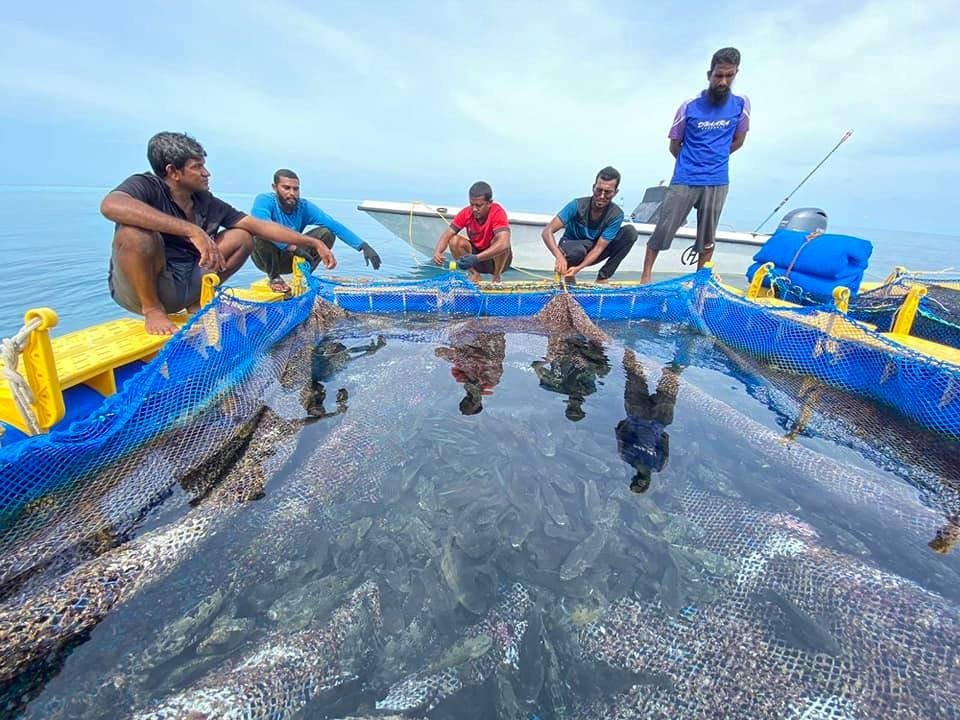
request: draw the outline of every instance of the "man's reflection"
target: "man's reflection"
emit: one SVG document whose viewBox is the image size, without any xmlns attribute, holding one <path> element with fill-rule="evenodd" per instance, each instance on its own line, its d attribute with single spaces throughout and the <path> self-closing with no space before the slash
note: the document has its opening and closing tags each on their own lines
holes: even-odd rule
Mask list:
<svg viewBox="0 0 960 720">
<path fill-rule="evenodd" d="M 310 418 L 317 419 L 335 416 L 347 411 L 348 391 L 344 388 L 337 389 L 335 397 L 336 410 L 327 412 L 325 405 L 327 395 L 325 383 L 341 370 L 350 361 L 364 356 L 373 354 L 386 345 L 385 339 L 381 335 L 365 345 L 349 347 L 338 341 L 323 339 L 314 346 L 311 357 L 311 379 L 301 392 L 301 403 Z"/>
<path fill-rule="evenodd" d="M 499 383 L 503 373 L 503 363 L 505 355 L 505 334 L 501 332 L 483 332 L 464 335 L 459 339 L 451 338 L 451 347 L 438 347 L 435 351 L 435 355 L 452 363 L 451 373 L 457 382 L 463 384 L 465 393 L 459 404 L 460 412 L 464 415 L 473 415 L 483 411 L 482 398 L 493 394 L 493 388 Z"/>
<path fill-rule="evenodd" d="M 597 378 L 606 376 L 610 370 L 610 364 L 601 344 L 582 335 L 578 334 L 565 337 L 551 337 L 548 341 L 547 355 L 545 360 L 532 362 L 532 366 L 539 379 L 542 388 L 568 396 L 565 416 L 574 423 L 586 417 L 582 406 L 586 397 L 597 391 Z"/>
<path fill-rule="evenodd" d="M 665 467 L 669 454 L 669 436 L 665 428 L 672 423 L 679 387 L 679 375 L 684 367 L 676 362 L 664 366 L 654 394 L 650 394 L 643 366 L 638 361 L 633 351 L 628 349 L 624 351 L 623 364 L 626 377 L 624 393 L 624 405 L 626 416 L 616 427 L 618 450 L 622 459 L 636 470 L 629 487 L 633 492 L 642 493 L 649 488 L 652 472 L 659 472 Z"/>
<path fill-rule="evenodd" d="M 939 554 L 948 554 L 960 541 L 960 515 L 951 517 L 945 525 L 937 530 L 934 537 L 928 544 L 930 548 Z"/>
</svg>

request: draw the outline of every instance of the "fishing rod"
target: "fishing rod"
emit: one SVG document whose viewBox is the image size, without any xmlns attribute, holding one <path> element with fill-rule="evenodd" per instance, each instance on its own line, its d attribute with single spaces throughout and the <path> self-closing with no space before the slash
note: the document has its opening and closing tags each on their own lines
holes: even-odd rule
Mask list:
<svg viewBox="0 0 960 720">
<path fill-rule="evenodd" d="M 813 169 L 807 175 L 756 228 L 754 232 L 758 233 L 765 224 L 787 203 L 790 198 L 826 161 L 842 144 L 852 136 L 854 130 L 848 130 L 839 141 Z"/>
</svg>

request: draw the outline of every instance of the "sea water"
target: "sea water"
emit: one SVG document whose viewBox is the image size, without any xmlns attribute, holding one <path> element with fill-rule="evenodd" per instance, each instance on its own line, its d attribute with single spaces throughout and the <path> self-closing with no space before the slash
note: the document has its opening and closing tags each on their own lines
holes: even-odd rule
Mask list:
<svg viewBox="0 0 960 720">
<path fill-rule="evenodd" d="M 290 430 L 296 447 L 266 481 L 262 495 L 235 512 L 174 569 L 116 608 L 92 632 L 6 685 L 6 715 L 38 718 L 178 717 L 192 712 L 245 717 L 590 718 L 959 717 L 960 552 L 936 553 L 929 544 L 960 508 L 956 471 L 944 442 L 854 398 L 837 396 L 805 409 L 790 392 L 790 378 L 767 374 L 702 338 L 648 322 L 604 324 L 612 339 L 603 346 L 582 337 L 544 336 L 520 321 L 353 318 L 319 337 L 304 361 L 302 386 L 287 390 L 317 421 Z M 191 512 L 179 490 L 143 524 L 174 523 Z"/>
<path fill-rule="evenodd" d="M 0 191 L 0 251 L 4 260 L 0 273 L 3 291 L 0 295 L 0 336 L 7 337 L 20 328 L 25 310 L 35 307 L 53 307 L 60 319 L 54 335 L 129 314 L 111 300 L 106 281 L 113 226 L 99 212 L 99 203 L 110 188 L 40 187 L 1 186 Z M 384 263 L 377 273 L 364 264 L 362 255 L 339 241 L 334 248 L 338 263 L 337 276 L 393 277 L 430 277 L 443 271 L 358 209 L 359 200 L 335 198 L 310 198 L 376 249 Z M 937 270 L 954 265 L 953 249 L 959 238 L 943 235 L 916 233 L 906 230 L 831 227 L 832 231 L 849 233 L 869 240 L 875 245 L 866 279 L 880 281 L 898 264 L 917 270 Z M 263 275 L 250 260 L 228 283 L 242 288 Z M 221 196 L 240 210 L 248 211 L 255 195 L 225 194 Z M 717 269 L 735 283 L 745 268 Z M 622 273 L 623 279 L 638 279 Z M 519 280 L 526 276 L 514 273 Z"/>
</svg>

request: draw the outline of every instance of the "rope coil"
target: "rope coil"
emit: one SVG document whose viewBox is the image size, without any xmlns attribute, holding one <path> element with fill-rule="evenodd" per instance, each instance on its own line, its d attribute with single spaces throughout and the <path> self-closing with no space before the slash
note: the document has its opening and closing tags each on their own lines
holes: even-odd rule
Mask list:
<svg viewBox="0 0 960 720">
<path fill-rule="evenodd" d="M 20 356 L 26 347 L 30 334 L 40 326 L 41 322 L 40 318 L 35 318 L 26 323 L 13 337 L 0 340 L 0 356 L 4 362 L 3 373 L 11 390 L 14 402 L 30 431 L 31 435 L 38 435 L 41 431 L 38 419 L 34 413 L 32 407 L 36 400 L 35 396 L 27 381 L 17 370 Z"/>
</svg>

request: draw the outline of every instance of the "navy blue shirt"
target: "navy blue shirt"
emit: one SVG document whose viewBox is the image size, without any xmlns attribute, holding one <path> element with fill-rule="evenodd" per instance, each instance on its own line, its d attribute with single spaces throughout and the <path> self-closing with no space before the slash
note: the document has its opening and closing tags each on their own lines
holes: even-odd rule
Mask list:
<svg viewBox="0 0 960 720">
<path fill-rule="evenodd" d="M 616 428 L 616 434 L 619 454 L 625 462 L 635 468 L 645 467 L 651 471 L 660 472 L 666 464 L 668 455 L 668 442 L 664 424 L 659 422 L 635 416 L 631 416 L 620 421 Z"/>
</svg>

